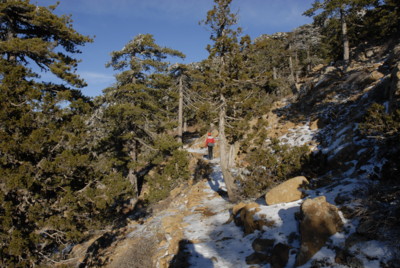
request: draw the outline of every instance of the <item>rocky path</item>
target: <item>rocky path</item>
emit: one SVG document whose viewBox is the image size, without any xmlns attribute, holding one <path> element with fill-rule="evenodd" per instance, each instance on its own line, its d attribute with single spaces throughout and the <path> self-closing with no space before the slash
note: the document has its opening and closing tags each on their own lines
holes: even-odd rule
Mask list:
<svg viewBox="0 0 400 268">
<path fill-rule="evenodd" d="M 137 261 L 139 254 L 143 259 L 151 257 L 151 263 L 160 268 L 195 267 L 221 267 L 295 267 L 296 257 L 302 249 L 299 228 L 299 219 L 295 217 L 300 213 L 304 199 L 288 202 L 280 202 L 266 206 L 266 202 L 232 204 L 228 202 L 218 158 L 210 161 L 213 169 L 208 179 L 204 179 L 187 187 L 181 187 L 173 190 L 168 199 L 160 203 L 160 208 L 142 223 L 133 223 L 128 227 L 130 230 L 126 240 L 117 247 L 123 250 L 112 254 L 113 261 L 109 267 L 152 267 Z M 342 264 L 336 264 L 338 254 L 337 249 L 342 248 L 348 243 L 347 237 L 356 231 L 357 220 L 346 220 L 341 213 L 343 230 L 332 235 L 325 244 L 317 248 L 301 267 L 311 267 L 315 264 L 326 263 L 333 267 L 348 267 L 346 257 Z M 308 198 L 326 204 L 325 200 L 332 204 L 339 202 L 338 196 L 350 196 L 359 186 L 359 180 L 347 177 L 338 183 L 334 181 L 317 189 L 306 191 Z M 362 267 L 379 267 L 379 262 L 391 256 L 386 248 L 375 241 L 366 241 L 347 249 Z M 295 143 L 299 145 L 310 142 L 315 134 L 308 124 L 287 130 L 288 135 L 280 136 L 281 143 Z M 199 159 L 206 154 L 205 149 L 186 148 L 190 153 Z M 134 262 L 138 266 L 131 266 Z"/>
<path fill-rule="evenodd" d="M 225 267 L 248 267 L 246 263 L 246 257 L 252 253 L 251 242 L 257 234 L 244 235 L 243 228 L 236 226 L 234 222 L 230 221 L 232 205 L 227 199 L 225 186 L 219 164 L 219 159 L 214 159 L 211 163 L 213 170 L 208 180 L 204 179 L 186 188 L 178 188 L 172 191 L 168 200 L 166 200 L 165 208 L 159 207 L 159 211 L 142 223 L 133 222 L 128 226 L 129 230 L 123 242 L 119 243 L 112 255 L 112 260 L 108 267 L 133 267 L 131 263 L 136 263 L 134 267 L 140 267 L 139 263 L 147 265 L 140 260 L 152 255 L 152 263 L 157 267 L 163 268 L 182 267 Z M 198 150 L 190 153 L 199 154 L 199 158 L 205 154 L 205 150 Z M 138 258 L 139 253 L 143 255 Z"/>
<path fill-rule="evenodd" d="M 208 182 L 206 182 L 203 189 L 203 197 L 197 206 L 192 208 L 193 213 L 185 217 L 183 220 L 187 225 L 184 231 L 184 238 L 188 240 L 183 250 L 188 254 L 189 258 L 190 267 L 246 267 L 245 257 L 252 253 L 251 242 L 254 236 L 244 236 L 240 227 L 236 226 L 233 222 L 227 223 L 230 217 L 229 209 L 233 206 L 225 199 L 223 194 L 221 195 L 226 189 L 218 163 L 214 163 L 213 172 Z"/>
</svg>

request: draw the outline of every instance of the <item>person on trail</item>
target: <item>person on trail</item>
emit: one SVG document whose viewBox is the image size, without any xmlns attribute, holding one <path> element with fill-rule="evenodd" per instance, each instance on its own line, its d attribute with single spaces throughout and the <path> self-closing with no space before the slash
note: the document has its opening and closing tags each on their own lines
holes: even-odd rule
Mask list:
<svg viewBox="0 0 400 268">
<path fill-rule="evenodd" d="M 215 139 L 211 136 L 211 132 L 210 134 L 209 132 L 206 140 L 206 145 L 208 148 L 208 159 L 211 160 L 213 159 L 213 148 L 215 144 Z"/>
</svg>

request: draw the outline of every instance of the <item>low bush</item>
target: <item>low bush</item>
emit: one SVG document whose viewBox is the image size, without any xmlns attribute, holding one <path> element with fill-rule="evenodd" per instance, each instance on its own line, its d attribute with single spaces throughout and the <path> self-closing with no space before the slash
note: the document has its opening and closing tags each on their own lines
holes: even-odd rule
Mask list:
<svg viewBox="0 0 400 268">
<path fill-rule="evenodd" d="M 251 165 L 247 169 L 249 174 L 241 179 L 242 191 L 243 196 L 247 198 L 254 198 L 259 196 L 267 190 L 270 187 L 278 183 L 286 180 L 293 176 L 299 175 L 304 165 L 308 162 L 309 156 L 309 149 L 307 146 L 295 147 L 280 144 L 278 140 L 274 139 L 269 147 L 260 147 L 251 151 L 247 156 L 245 160 Z"/>
<path fill-rule="evenodd" d="M 172 156 L 168 157 L 165 162 L 162 163 L 155 168 L 153 172 L 149 173 L 145 178 L 150 190 L 146 197 L 146 201 L 150 203 L 154 203 L 161 200 L 167 198 L 171 190 L 181 183 L 188 180 L 190 178 L 189 163 L 189 156 L 187 152 L 182 150 L 176 149 L 172 154 Z"/>
</svg>

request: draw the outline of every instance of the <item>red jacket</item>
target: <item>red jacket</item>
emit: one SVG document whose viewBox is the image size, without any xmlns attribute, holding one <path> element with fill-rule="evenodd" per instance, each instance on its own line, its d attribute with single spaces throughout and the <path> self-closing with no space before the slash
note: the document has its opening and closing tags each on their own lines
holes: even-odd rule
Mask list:
<svg viewBox="0 0 400 268">
<path fill-rule="evenodd" d="M 215 144 L 215 141 L 213 137 L 212 136 L 208 136 L 206 140 L 206 146 L 208 146 L 208 144 Z"/>
</svg>

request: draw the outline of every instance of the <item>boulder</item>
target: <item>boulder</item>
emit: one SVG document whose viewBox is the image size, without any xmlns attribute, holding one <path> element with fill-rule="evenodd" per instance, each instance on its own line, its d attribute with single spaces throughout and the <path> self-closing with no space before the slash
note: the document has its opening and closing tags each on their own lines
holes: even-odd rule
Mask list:
<svg viewBox="0 0 400 268">
<path fill-rule="evenodd" d="M 271 255 L 270 264 L 272 268 L 284 268 L 288 262 L 289 258 L 289 253 L 290 247 L 287 245 L 280 243 L 278 243 L 273 249 Z"/>
<path fill-rule="evenodd" d="M 369 78 L 372 82 L 377 81 L 384 77 L 384 73 L 383 75 L 382 73 L 378 71 L 374 71 L 370 74 Z"/>
<path fill-rule="evenodd" d="M 267 205 L 272 205 L 274 204 L 291 202 L 301 199 L 304 195 L 303 192 L 299 189 L 301 186 L 309 184 L 308 180 L 303 176 L 299 176 L 288 180 L 273 188 L 265 194 L 265 198 Z"/>
<path fill-rule="evenodd" d="M 319 127 L 318 126 L 319 119 L 316 120 L 312 122 L 310 122 L 310 126 L 309 124 L 310 130 L 315 131 L 313 130 L 318 130 Z"/>
<path fill-rule="evenodd" d="M 343 226 L 343 223 L 338 212 L 338 208 L 335 206 L 327 202 L 325 196 L 321 196 L 314 199 L 306 199 L 301 206 L 300 213 L 300 223 L 301 247 L 296 259 L 296 266 L 300 266 L 306 263 L 317 252 L 323 247 L 329 238 L 331 236 L 341 230 Z"/>
<path fill-rule="evenodd" d="M 252 233 L 256 230 L 262 231 L 264 226 L 273 226 L 274 222 L 266 220 L 266 216 L 262 214 L 258 214 L 257 220 L 254 216 L 261 210 L 258 204 L 253 202 L 248 204 L 240 203 L 238 205 L 234 206 L 232 210 L 233 216 L 234 221 L 236 225 L 244 227 L 244 231 L 246 235 Z"/>
</svg>

